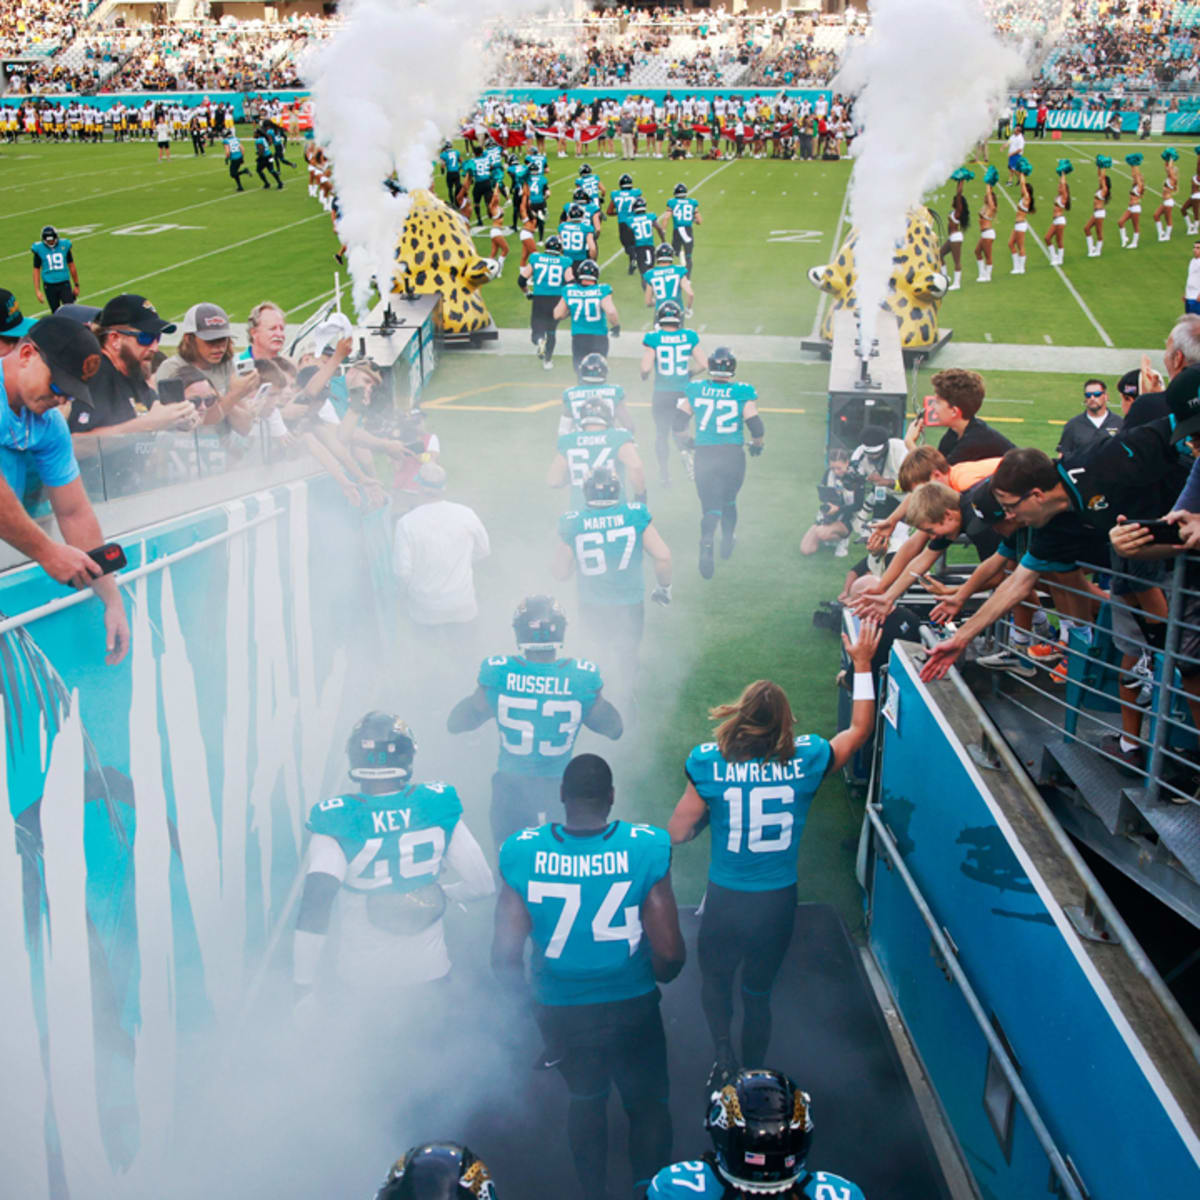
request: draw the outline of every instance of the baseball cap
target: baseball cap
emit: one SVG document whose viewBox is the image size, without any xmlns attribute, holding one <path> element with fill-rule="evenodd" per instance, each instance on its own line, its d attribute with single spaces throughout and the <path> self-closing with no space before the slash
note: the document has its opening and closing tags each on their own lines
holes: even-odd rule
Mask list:
<svg viewBox="0 0 1200 1200">
<path fill-rule="evenodd" d="M 38 349 L 50 369 L 52 382 L 65 393 L 78 401 L 92 406 L 92 399 L 87 382 L 95 376 L 101 365 L 100 345 L 93 333 L 86 327 L 68 318 L 49 316 L 35 323 L 27 336 Z"/>
<path fill-rule="evenodd" d="M 1140 371 L 1135 369 L 1127 372 L 1118 380 L 1117 390 L 1120 395 L 1137 397 L 1140 393 Z"/>
<path fill-rule="evenodd" d="M 97 320 L 101 312 L 100 307 L 84 304 L 72 303 L 59 306 L 54 315 L 58 317 L 67 318 L 83 324 L 89 324 Z"/>
<path fill-rule="evenodd" d="M 416 479 L 419 487 L 422 491 L 433 493 L 440 492 L 445 488 L 447 476 L 446 470 L 437 463 L 429 462 L 422 465 L 418 470 Z"/>
<path fill-rule="evenodd" d="M 34 320 L 23 316 L 15 297 L 9 290 L 0 288 L 0 337 L 4 337 L 16 339 L 25 336 L 35 324 Z"/>
<path fill-rule="evenodd" d="M 968 503 L 976 519 L 988 525 L 995 525 L 1005 518 L 1006 514 L 993 494 L 990 477 L 972 486 L 965 494 Z"/>
<path fill-rule="evenodd" d="M 144 333 L 170 333 L 175 331 L 176 326 L 161 319 L 153 306 L 145 297 L 135 294 L 120 294 L 107 302 L 101 312 L 98 323 L 101 327 L 108 328 L 120 326 L 127 326 Z"/>
<path fill-rule="evenodd" d="M 228 317 L 224 310 L 215 304 L 202 302 L 194 305 L 187 311 L 179 328 L 182 334 L 192 334 L 205 341 L 218 340 L 231 337 L 232 332 Z"/>
<path fill-rule="evenodd" d="M 1200 432 L 1200 366 L 1189 366 L 1180 371 L 1167 386 L 1163 395 L 1173 422 L 1171 440 L 1175 443 Z"/>
<path fill-rule="evenodd" d="M 885 428 L 875 425 L 868 425 L 863 428 L 860 434 L 860 443 L 868 454 L 878 454 L 886 448 L 889 438 Z"/>
</svg>

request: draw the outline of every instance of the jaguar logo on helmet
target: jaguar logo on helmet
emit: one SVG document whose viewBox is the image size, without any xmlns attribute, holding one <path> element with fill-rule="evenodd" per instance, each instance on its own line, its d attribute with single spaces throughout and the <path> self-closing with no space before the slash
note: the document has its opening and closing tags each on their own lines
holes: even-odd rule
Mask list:
<svg viewBox="0 0 1200 1200">
<path fill-rule="evenodd" d="M 1097 495 L 1090 498 L 1087 502 L 1087 508 L 1091 511 L 1096 512 L 1106 510 L 1109 506 L 1107 498 L 1103 495 Z"/>
</svg>

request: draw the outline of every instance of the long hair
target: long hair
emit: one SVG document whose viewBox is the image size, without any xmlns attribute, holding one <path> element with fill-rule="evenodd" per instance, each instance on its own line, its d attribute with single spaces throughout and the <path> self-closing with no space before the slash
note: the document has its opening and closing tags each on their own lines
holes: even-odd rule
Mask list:
<svg viewBox="0 0 1200 1200">
<path fill-rule="evenodd" d="M 198 340 L 197 335 L 186 332 L 182 337 L 179 345 L 178 354 L 185 362 L 207 366 L 200 358 L 196 344 Z M 219 363 L 225 363 L 233 357 L 233 339 L 229 337 L 226 341 L 225 351 Z"/>
<path fill-rule="evenodd" d="M 794 718 L 785 691 L 770 680 L 757 680 L 746 687 L 736 702 L 717 706 L 710 710 L 710 719 L 719 723 L 715 731 L 717 743 L 726 761 L 745 761 L 755 758 L 789 761 L 794 755 Z"/>
</svg>

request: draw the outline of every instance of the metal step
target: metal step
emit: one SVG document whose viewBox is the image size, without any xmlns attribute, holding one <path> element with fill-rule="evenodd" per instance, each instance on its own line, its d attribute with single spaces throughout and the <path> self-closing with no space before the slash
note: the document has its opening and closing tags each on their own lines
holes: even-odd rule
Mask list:
<svg viewBox="0 0 1200 1200">
<path fill-rule="evenodd" d="M 1110 834 L 1126 834 L 1139 823 L 1139 808 L 1132 802 L 1129 778 L 1114 764 L 1099 755 L 1091 745 L 1077 741 L 1069 743 L 1058 740 L 1044 742 L 1042 770 L 1038 780 L 1070 785 L 1101 821 Z"/>
<path fill-rule="evenodd" d="M 1173 856 L 1195 881 L 1200 882 L 1200 804 L 1192 802 L 1181 804 L 1160 801 L 1152 804 L 1145 801 L 1142 789 L 1128 789 L 1128 797 L 1136 806 L 1141 815 L 1158 835 L 1161 846 Z"/>
</svg>

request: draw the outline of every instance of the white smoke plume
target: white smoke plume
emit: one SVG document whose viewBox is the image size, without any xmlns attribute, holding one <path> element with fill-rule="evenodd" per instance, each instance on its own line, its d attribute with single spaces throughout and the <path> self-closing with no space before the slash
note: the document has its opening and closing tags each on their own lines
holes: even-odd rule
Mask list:
<svg viewBox="0 0 1200 1200">
<path fill-rule="evenodd" d="M 337 228 L 348 249 L 354 305 L 361 319 L 368 310 L 372 276 L 382 291 L 390 290 L 397 238 L 411 205 L 406 196 L 391 196 L 382 183 L 394 170 L 404 188 L 429 187 L 441 141 L 458 133 L 458 122 L 472 111 L 480 91 L 489 85 L 497 52 L 489 47 L 489 27 L 500 18 L 536 11 L 544 0 L 355 0 L 339 6 L 347 21 L 343 29 L 308 58 L 304 72 L 312 89 L 315 135 L 330 153 L 341 215 Z"/>
<path fill-rule="evenodd" d="M 855 254 L 865 345 L 873 335 L 878 308 L 886 297 L 895 244 L 905 234 L 906 214 L 930 189 L 942 185 L 976 142 L 985 135 L 1010 86 L 1027 73 L 1024 53 L 1001 42 L 976 0 L 872 0 L 872 33 L 852 50 L 834 82 L 834 90 L 856 94 L 854 114 L 863 131 L 853 142 L 854 163 L 850 196 L 850 216 L 859 233 Z"/>
</svg>

